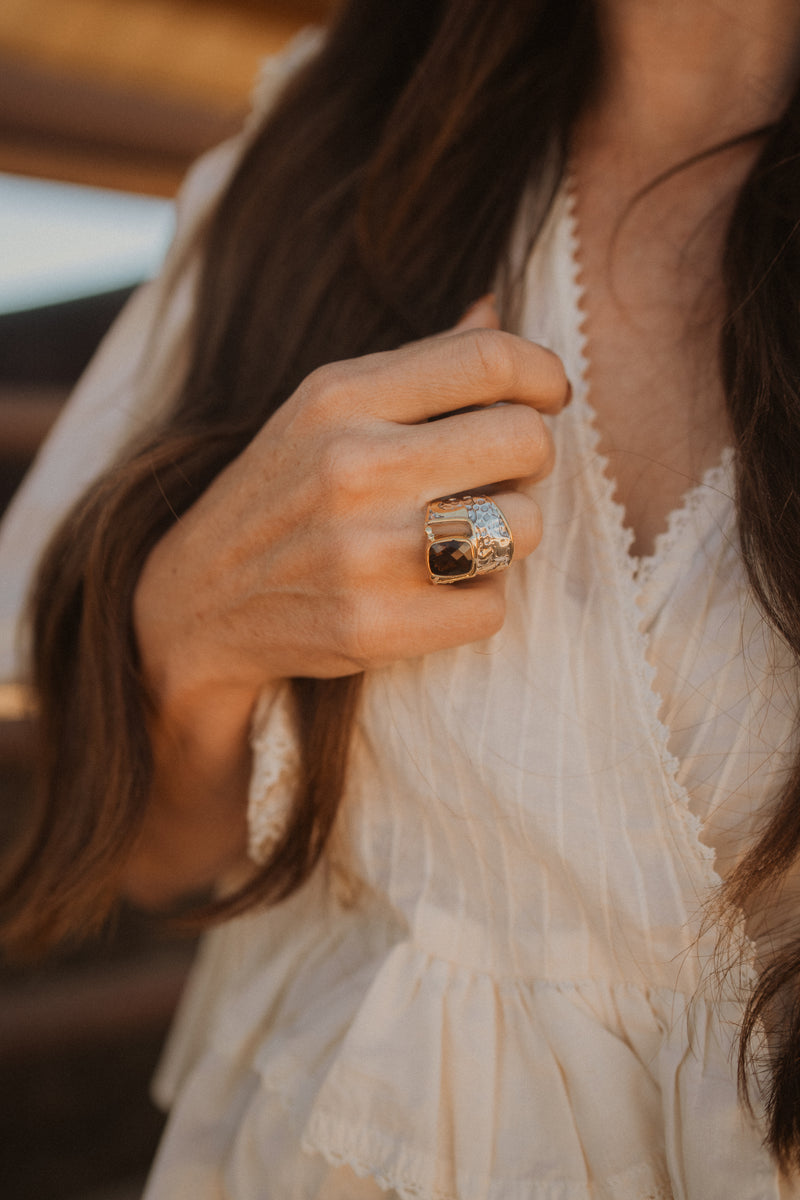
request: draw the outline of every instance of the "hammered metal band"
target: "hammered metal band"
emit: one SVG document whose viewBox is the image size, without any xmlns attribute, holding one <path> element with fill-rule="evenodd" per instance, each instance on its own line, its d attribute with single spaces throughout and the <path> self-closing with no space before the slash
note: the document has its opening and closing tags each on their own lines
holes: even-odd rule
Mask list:
<svg viewBox="0 0 800 1200">
<path fill-rule="evenodd" d="M 425 532 L 428 540 L 426 560 L 430 580 L 433 584 L 454 583 L 481 574 L 489 573 L 507 568 L 512 561 L 514 546 L 512 534 L 503 513 L 490 497 L 482 495 L 465 495 L 442 498 L 427 505 Z"/>
</svg>

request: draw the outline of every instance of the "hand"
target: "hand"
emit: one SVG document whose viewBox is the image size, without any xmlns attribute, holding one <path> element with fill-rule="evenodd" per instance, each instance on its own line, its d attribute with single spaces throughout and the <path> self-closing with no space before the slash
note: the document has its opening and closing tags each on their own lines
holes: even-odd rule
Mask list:
<svg viewBox="0 0 800 1200">
<path fill-rule="evenodd" d="M 540 413 L 558 413 L 570 391 L 559 359 L 547 350 L 499 330 L 496 311 L 490 299 L 478 303 L 452 331 L 399 349 L 325 366 L 312 373 L 155 548 L 146 565 L 136 596 L 135 615 L 144 666 L 157 698 L 187 698 L 212 689 L 254 696 L 271 680 L 294 675 L 332 677 L 484 638 L 501 628 L 505 610 L 505 574 L 482 576 L 456 586 L 431 587 L 425 564 L 424 514 L 429 499 L 467 491 L 479 492 L 502 480 L 492 491 L 515 534 L 515 559 L 531 554 L 541 538 L 541 518 L 536 502 L 519 488 L 551 470 L 553 443 Z"/>
</svg>

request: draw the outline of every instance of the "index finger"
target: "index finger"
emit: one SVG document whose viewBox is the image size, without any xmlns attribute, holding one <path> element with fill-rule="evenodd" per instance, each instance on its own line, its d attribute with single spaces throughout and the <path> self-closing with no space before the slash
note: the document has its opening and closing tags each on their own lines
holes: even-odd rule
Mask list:
<svg viewBox="0 0 800 1200">
<path fill-rule="evenodd" d="M 398 350 L 373 354 L 324 368 L 323 372 L 341 370 L 341 414 L 371 414 L 405 424 L 414 424 L 469 406 L 488 406 L 504 400 L 524 403 L 544 413 L 558 413 L 569 398 L 570 387 L 560 358 L 550 350 L 518 336 L 497 329 L 471 329 L 421 340 Z"/>
</svg>

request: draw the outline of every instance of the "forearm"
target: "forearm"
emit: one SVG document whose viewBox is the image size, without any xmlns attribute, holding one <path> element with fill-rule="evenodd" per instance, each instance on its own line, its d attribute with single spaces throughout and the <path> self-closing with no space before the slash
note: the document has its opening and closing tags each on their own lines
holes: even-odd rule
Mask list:
<svg viewBox="0 0 800 1200">
<path fill-rule="evenodd" d="M 214 654 L 193 628 L 188 617 L 195 595 L 190 587 L 182 590 L 176 572 L 185 525 L 182 521 L 156 545 L 146 561 L 135 592 L 133 614 L 141 667 L 150 700 L 147 728 L 152 753 L 152 781 L 140 833 L 127 861 L 121 884 L 126 897 L 145 907 L 166 908 L 182 896 L 211 886 L 225 871 L 244 859 L 246 846 L 246 808 L 251 759 L 248 736 L 252 711 L 260 690 L 253 678 L 244 681 L 219 672 Z"/>
<path fill-rule="evenodd" d="M 146 908 L 167 908 L 182 896 L 206 888 L 232 867 L 245 861 L 247 828 L 246 807 L 251 760 L 248 732 L 252 698 L 233 692 L 214 697 L 213 702 L 192 708 L 191 714 L 157 714 L 149 722 L 153 758 L 153 784 L 141 830 L 121 880 L 125 897 Z"/>
</svg>

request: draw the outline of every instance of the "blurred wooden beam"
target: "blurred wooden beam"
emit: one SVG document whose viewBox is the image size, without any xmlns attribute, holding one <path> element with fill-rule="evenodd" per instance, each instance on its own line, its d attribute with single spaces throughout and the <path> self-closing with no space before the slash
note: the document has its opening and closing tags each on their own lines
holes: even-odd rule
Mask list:
<svg viewBox="0 0 800 1200">
<path fill-rule="evenodd" d="M 333 7 L 328 0 L 112 0 L 4 0 L 0 7 L 0 50 L 50 71 L 87 79 L 103 80 L 114 85 L 223 105 L 242 103 L 261 58 L 278 50 L 301 25 L 324 21 Z"/>
<path fill-rule="evenodd" d="M 150 93 L 96 79 L 74 77 L 22 61 L 0 60 L 0 170 L 94 185 L 172 196 L 189 163 L 207 148 L 229 135 L 240 125 L 246 105 L 212 106 L 194 101 Z"/>
<path fill-rule="evenodd" d="M 170 198 L 174 196 L 186 171 L 190 159 L 186 158 L 170 163 L 158 162 L 115 150 L 98 151 L 72 143 L 62 144 L 43 139 L 23 139 L 0 136 L 0 172 L 54 180 L 88 186 Z"/>
<path fill-rule="evenodd" d="M 68 972 L 49 980 L 46 987 L 35 975 L 19 984 L 0 987 L 0 1062 L 12 1057 L 61 1051 L 68 1044 L 131 1036 L 142 1029 L 164 1027 L 173 1013 L 187 978 L 193 947 L 187 942 L 186 947 L 176 946 L 138 961 L 98 965 Z"/>
<path fill-rule="evenodd" d="M 0 441 L 4 457 L 28 461 L 32 459 L 59 414 L 69 392 L 62 388 L 31 385 L 7 385 L 0 382 Z M 0 718 L 2 715 L 2 704 L 0 700 Z"/>
<path fill-rule="evenodd" d="M 240 126 L 261 59 L 278 50 L 301 25 L 324 22 L 334 7 L 333 0 L 124 0 L 5 0 L 0 5 L 0 170 L 171 196 L 191 160 Z"/>
</svg>

